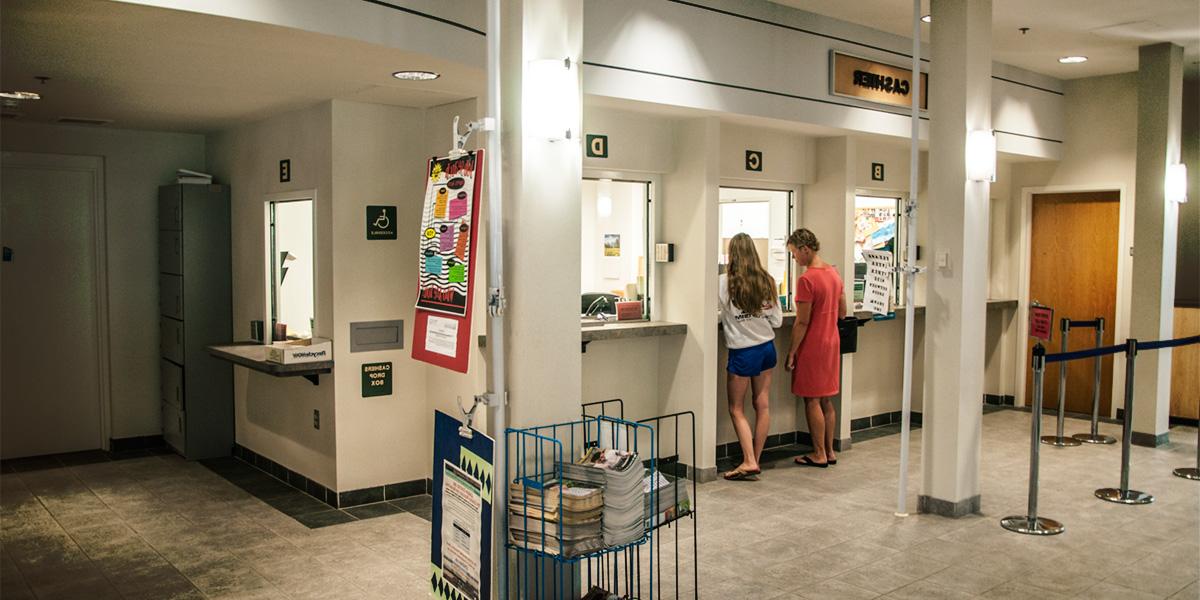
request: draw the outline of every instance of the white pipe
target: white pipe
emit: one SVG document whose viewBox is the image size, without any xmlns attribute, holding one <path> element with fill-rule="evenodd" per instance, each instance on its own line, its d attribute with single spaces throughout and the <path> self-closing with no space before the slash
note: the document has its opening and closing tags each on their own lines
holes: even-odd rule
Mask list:
<svg viewBox="0 0 1200 600">
<path fill-rule="evenodd" d="M 501 0 L 488 0 L 486 41 L 487 45 L 487 90 L 486 115 L 494 120 L 494 126 L 488 133 L 486 145 L 486 173 L 488 212 L 488 298 L 489 302 L 488 345 L 490 352 L 490 396 L 493 400 L 489 410 L 489 433 L 496 442 L 493 460 L 494 470 L 493 501 L 492 569 L 495 588 L 494 597 L 501 597 L 507 588 L 505 545 L 506 533 L 503 528 L 503 516 L 506 510 L 506 465 L 504 461 L 507 423 L 506 406 L 507 402 L 503 304 L 492 305 L 493 298 L 503 300 L 503 242 L 501 116 Z"/>
<path fill-rule="evenodd" d="M 907 516 L 906 501 L 907 497 L 912 391 L 913 352 L 915 319 L 914 292 L 915 283 L 916 231 L 919 153 L 919 119 L 921 86 L 920 71 L 920 48 L 921 0 L 913 0 L 912 100 L 911 111 L 910 168 L 910 182 L 909 197 L 905 207 L 906 219 L 906 258 L 903 268 L 906 283 L 905 306 L 905 325 L 901 438 L 897 516 Z"/>
</svg>

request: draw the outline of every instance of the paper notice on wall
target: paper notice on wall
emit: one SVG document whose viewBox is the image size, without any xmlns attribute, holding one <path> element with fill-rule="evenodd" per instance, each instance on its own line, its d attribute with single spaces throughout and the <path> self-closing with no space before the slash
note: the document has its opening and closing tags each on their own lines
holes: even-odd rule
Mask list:
<svg viewBox="0 0 1200 600">
<path fill-rule="evenodd" d="M 891 293 L 893 278 L 893 258 L 890 252 L 883 251 L 863 250 L 863 257 L 867 263 L 863 301 L 863 309 L 875 314 L 885 315 L 889 313 Z"/>
<path fill-rule="evenodd" d="M 453 319 L 431 315 L 428 319 L 425 340 L 425 351 L 453 357 L 457 355 L 458 332 L 459 322 Z"/>
<path fill-rule="evenodd" d="M 443 579 L 464 596 L 473 600 L 480 599 L 481 531 L 483 502 L 481 482 L 449 461 L 444 461 L 441 501 L 441 566 Z"/>
</svg>

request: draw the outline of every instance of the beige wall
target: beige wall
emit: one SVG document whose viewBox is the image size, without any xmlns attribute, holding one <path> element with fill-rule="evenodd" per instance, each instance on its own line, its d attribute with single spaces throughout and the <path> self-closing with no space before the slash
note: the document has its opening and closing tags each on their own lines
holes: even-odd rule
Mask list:
<svg viewBox="0 0 1200 600">
<path fill-rule="evenodd" d="M 201 135 L 13 122 L 5 122 L 0 137 L 4 151 L 92 155 L 104 159 L 109 324 L 111 435 L 114 439 L 161 434 L 158 343 L 158 318 L 157 213 L 157 186 L 173 182 L 177 167 L 203 171 L 205 167 L 205 139 Z"/>
<path fill-rule="evenodd" d="M 251 320 L 270 321 L 265 313 L 265 258 L 264 199 L 268 194 L 315 189 L 316 269 L 315 336 L 338 339 L 334 321 L 333 225 L 332 128 L 332 102 L 324 103 L 209 136 L 207 150 L 209 167 L 217 179 L 230 184 L 232 201 L 233 309 L 233 340 L 247 339 Z M 238 367 L 234 369 L 236 442 L 332 489 L 337 489 L 335 393 L 337 374 L 323 375 L 318 387 L 299 377 L 278 378 Z M 281 159 L 291 159 L 291 182 L 278 182 L 278 164 Z M 313 410 L 320 410 L 321 429 L 313 428 Z M 341 355 L 335 351 L 335 362 Z"/>
</svg>

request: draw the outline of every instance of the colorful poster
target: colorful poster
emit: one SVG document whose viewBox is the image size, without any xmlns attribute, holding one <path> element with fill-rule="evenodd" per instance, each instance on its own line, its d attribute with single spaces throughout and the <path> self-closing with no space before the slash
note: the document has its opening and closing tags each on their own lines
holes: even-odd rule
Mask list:
<svg viewBox="0 0 1200 600">
<path fill-rule="evenodd" d="M 412 358 L 464 373 L 469 369 L 471 320 L 474 274 L 473 264 L 484 163 L 483 150 L 476 150 L 460 158 L 433 158 L 428 163 L 424 201 L 419 234 L 418 287 L 412 349 Z"/>
<path fill-rule="evenodd" d="M 441 600 L 486 600 L 491 597 L 492 557 L 494 457 L 494 440 L 472 428 L 466 436 L 458 420 L 440 411 L 435 411 L 433 458 L 431 549 L 431 588 L 433 598 Z"/>
<path fill-rule="evenodd" d="M 472 263 L 480 181 L 478 163 L 481 152 L 475 152 L 458 159 L 440 158 L 430 160 L 420 232 L 420 246 L 417 308 L 465 317 L 472 280 L 454 275 L 463 271 L 470 272 Z"/>
<path fill-rule="evenodd" d="M 619 257 L 621 248 L 620 234 L 604 234 L 603 238 L 604 256 L 611 257 Z"/>
</svg>

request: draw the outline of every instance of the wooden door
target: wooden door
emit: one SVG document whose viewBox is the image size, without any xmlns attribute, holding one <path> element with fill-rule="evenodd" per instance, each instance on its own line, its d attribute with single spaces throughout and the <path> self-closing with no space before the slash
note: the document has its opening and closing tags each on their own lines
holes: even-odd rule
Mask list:
<svg viewBox="0 0 1200 600">
<path fill-rule="evenodd" d="M 1061 347 L 1060 321 L 1062 317 L 1084 321 L 1102 316 L 1105 320 L 1104 345 L 1114 345 L 1115 312 L 1119 237 L 1119 192 L 1058 193 L 1033 195 L 1030 279 L 1030 300 L 1055 308 L 1054 335 L 1047 352 L 1058 353 Z M 1067 363 L 1066 411 L 1090 414 L 1092 410 L 1094 361 L 1089 359 Z M 1112 371 L 1112 356 L 1103 357 L 1100 393 L 1101 415 L 1108 415 L 1111 401 Z M 1044 406 L 1058 406 L 1059 366 L 1055 364 L 1047 367 L 1044 386 Z M 1068 337 L 1070 351 L 1095 347 L 1095 329 L 1072 329 Z M 1032 372 L 1026 378 L 1026 398 L 1032 403 Z"/>
<path fill-rule="evenodd" d="M 4 246 L 13 252 L 0 268 L 0 326 L 3 332 L 0 345 L 3 376 L 0 380 L 0 458 L 11 458 L 101 448 L 100 351 L 97 304 L 95 206 L 99 159 L 94 157 L 4 153 L 0 192 L 0 237 Z"/>
</svg>

